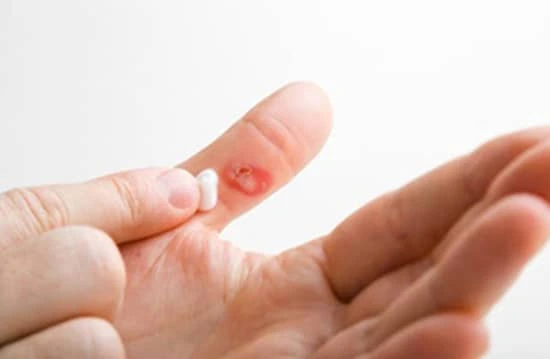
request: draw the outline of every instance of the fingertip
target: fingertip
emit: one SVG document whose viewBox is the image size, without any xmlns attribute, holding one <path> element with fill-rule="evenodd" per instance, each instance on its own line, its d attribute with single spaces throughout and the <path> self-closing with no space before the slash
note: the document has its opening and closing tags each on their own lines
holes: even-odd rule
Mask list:
<svg viewBox="0 0 550 359">
<path fill-rule="evenodd" d="M 105 201 L 103 212 L 110 207 L 110 213 L 104 213 L 100 217 L 104 217 L 102 225 L 97 226 L 113 236 L 118 243 L 142 238 L 171 229 L 185 222 L 197 212 L 200 196 L 197 180 L 192 174 L 182 168 L 150 168 L 130 171 L 109 176 L 110 187 L 115 187 L 116 196 L 121 200 L 108 199 L 114 204 L 107 205 Z"/>
<path fill-rule="evenodd" d="M 490 343 L 490 338 L 489 331 L 486 325 L 478 319 L 474 319 L 461 314 L 444 314 L 427 320 L 428 325 L 430 321 L 434 324 L 432 330 L 433 335 L 437 341 L 446 342 L 457 347 L 461 347 L 465 357 L 472 358 L 476 358 L 484 354 L 488 351 Z"/>
<path fill-rule="evenodd" d="M 265 132 L 272 142 L 282 149 L 291 165 L 295 169 L 301 168 L 319 152 L 325 143 L 332 129 L 332 107 L 328 96 L 320 86 L 311 82 L 301 81 L 287 84 L 263 100 L 244 117 L 245 121 L 254 123 Z M 281 124 L 273 126 L 274 121 Z"/>
<path fill-rule="evenodd" d="M 502 242 L 504 238 L 508 238 L 510 242 L 510 247 L 514 248 L 514 255 L 518 258 L 530 258 L 537 252 L 547 239 L 550 234 L 550 207 L 544 199 L 538 196 L 527 193 L 520 193 L 507 196 L 497 203 L 492 211 L 489 215 L 493 219 L 495 227 L 500 227 L 506 232 L 513 235 L 500 237 Z"/>
<path fill-rule="evenodd" d="M 161 174 L 157 179 L 157 182 L 159 190 L 171 207 L 177 211 L 177 214 L 181 215 L 194 213 L 198 208 L 200 197 L 199 185 L 197 179 L 189 172 L 181 168 L 173 168 Z"/>
<path fill-rule="evenodd" d="M 303 116 L 295 116 L 302 121 L 294 121 L 290 126 L 296 126 L 298 131 L 308 138 L 308 142 L 319 148 L 323 145 L 332 129 L 333 123 L 333 108 L 329 97 L 323 88 L 314 82 L 304 81 L 298 81 L 288 84 L 280 90 L 276 92 L 275 96 L 282 96 L 294 100 L 287 103 L 294 104 L 293 112 L 298 113 L 302 112 Z"/>
<path fill-rule="evenodd" d="M 516 193 L 508 196 L 502 199 L 501 204 L 508 207 L 511 211 L 520 209 L 520 215 L 523 220 L 528 223 L 532 221 L 538 221 L 542 224 L 545 224 L 548 228 L 550 225 L 550 207 L 547 201 L 543 198 L 534 194 L 528 193 Z"/>
<path fill-rule="evenodd" d="M 323 114 L 324 119 L 327 121 L 327 125 L 331 125 L 332 121 L 331 117 L 333 110 L 330 98 L 324 88 L 312 81 L 296 81 L 288 84 L 281 89 L 280 92 L 285 91 L 291 94 L 301 94 L 306 101 L 306 104 L 312 107 L 318 107 Z"/>
</svg>

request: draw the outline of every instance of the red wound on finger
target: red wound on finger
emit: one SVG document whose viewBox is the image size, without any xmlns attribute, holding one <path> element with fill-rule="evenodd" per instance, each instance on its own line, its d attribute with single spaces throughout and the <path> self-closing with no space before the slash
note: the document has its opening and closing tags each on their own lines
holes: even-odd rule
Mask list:
<svg viewBox="0 0 550 359">
<path fill-rule="evenodd" d="M 271 186 L 271 177 L 268 172 L 258 167 L 245 163 L 232 163 L 224 170 L 223 177 L 227 184 L 231 187 L 245 194 L 253 196 L 266 193 Z"/>
</svg>

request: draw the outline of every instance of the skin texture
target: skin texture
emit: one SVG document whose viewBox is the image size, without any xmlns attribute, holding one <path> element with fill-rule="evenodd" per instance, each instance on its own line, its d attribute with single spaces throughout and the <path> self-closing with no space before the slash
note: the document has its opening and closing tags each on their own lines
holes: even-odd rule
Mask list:
<svg viewBox="0 0 550 359">
<path fill-rule="evenodd" d="M 223 177 L 228 185 L 232 188 L 250 196 L 256 196 L 261 195 L 270 189 L 272 181 L 271 176 L 268 171 L 248 163 L 244 163 L 237 161 L 231 163 L 222 170 Z"/>
<path fill-rule="evenodd" d="M 107 358 L 350 358 L 373 359 L 424 358 L 460 359 L 479 358 L 488 348 L 488 336 L 481 320 L 511 285 L 528 261 L 539 251 L 550 231 L 550 173 L 544 169 L 550 158 L 550 130 L 542 127 L 503 136 L 363 206 L 327 235 L 275 256 L 244 252 L 220 237 L 220 231 L 234 219 L 255 206 L 290 180 L 319 151 L 331 128 L 331 112 L 326 96 L 313 84 L 292 84 L 264 100 L 211 145 L 181 165 L 171 192 L 158 189 L 158 178 L 168 170 L 154 169 L 110 176 L 86 184 L 13 191 L 0 197 L 0 258 L 0 287 L 11 289 L 0 292 L 0 321 L 13 323 L 0 329 L 0 359 L 13 357 L 46 358 L 98 357 Z M 191 175 L 210 167 L 221 173 L 219 206 L 207 213 L 197 212 L 198 191 Z M 253 185 L 243 190 L 231 175 L 236 163 L 252 166 Z"/>
</svg>

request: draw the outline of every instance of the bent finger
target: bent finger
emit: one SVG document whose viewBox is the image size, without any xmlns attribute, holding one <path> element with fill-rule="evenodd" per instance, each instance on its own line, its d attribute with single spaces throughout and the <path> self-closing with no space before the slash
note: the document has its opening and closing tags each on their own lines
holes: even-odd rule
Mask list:
<svg viewBox="0 0 550 359">
<path fill-rule="evenodd" d="M 192 175 L 181 169 L 143 169 L 110 175 L 81 184 L 48 186 L 35 188 L 13 190 L 0 195 L 0 232 L 4 237 L 0 242 L 0 249 L 8 244 L 10 240 L 19 240 L 34 237 L 55 228 L 71 225 L 85 225 L 100 229 L 107 233 L 117 242 L 139 239 L 173 227 L 181 223 L 194 214 L 197 208 L 200 195 L 196 180 Z"/>
<path fill-rule="evenodd" d="M 99 231 L 90 228 L 66 227 L 51 231 L 34 240 L 25 241 L 21 245 L 8 248 L 0 253 L 0 321 L 0 345 L 66 320 L 83 315 L 91 315 L 109 319 L 114 316 L 122 300 L 125 287 L 125 269 L 120 253 L 111 238 Z"/>
<path fill-rule="evenodd" d="M 478 317 L 484 316 L 512 284 L 528 262 L 538 252 L 550 233 L 550 209 L 544 201 L 532 195 L 523 194 L 509 196 L 496 204 L 483 215 L 449 250 L 424 277 L 419 280 L 381 315 L 379 328 L 374 337 L 374 342 L 383 341 L 397 330 L 415 321 L 438 312 L 457 311 L 466 312 Z"/>
<path fill-rule="evenodd" d="M 469 155 L 453 161 L 414 181 L 405 187 L 380 198 L 360 209 L 336 228 L 325 240 L 323 244 L 327 259 L 326 270 L 335 291 L 343 300 L 349 300 L 374 280 L 428 253 L 438 244 L 459 218 L 483 198 L 497 175 L 523 153 L 550 137 L 550 128 L 537 128 L 504 136 L 488 143 Z"/>
</svg>

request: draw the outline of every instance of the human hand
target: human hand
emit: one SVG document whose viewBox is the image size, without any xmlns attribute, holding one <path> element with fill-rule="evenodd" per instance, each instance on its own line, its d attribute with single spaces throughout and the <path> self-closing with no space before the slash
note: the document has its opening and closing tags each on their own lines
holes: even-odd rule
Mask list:
<svg viewBox="0 0 550 359">
<path fill-rule="evenodd" d="M 196 181 L 187 171 L 179 169 L 152 169 L 134 171 L 101 178 L 84 184 L 13 190 L 0 195 L 0 324 L 0 358 L 124 358 L 124 347 L 112 321 L 122 302 L 126 279 L 125 266 L 118 247 L 106 233 L 110 233 L 119 243 L 135 238 L 147 236 L 177 225 L 195 213 L 199 193 Z"/>
<path fill-rule="evenodd" d="M 550 155 L 549 129 L 535 129 L 499 138 L 468 155 L 443 166 L 399 190 L 383 196 L 362 208 L 328 235 L 274 257 L 240 251 L 217 236 L 226 224 L 282 186 L 315 155 L 330 132 L 330 109 L 325 97 L 317 88 L 304 84 L 290 86 L 268 98 L 213 144 L 181 166 L 194 174 L 205 168 L 216 168 L 221 177 L 219 205 L 209 213 L 195 213 L 197 198 L 187 204 L 185 214 L 174 212 L 174 207 L 151 205 L 146 191 L 135 191 L 132 185 L 124 185 L 132 215 L 125 225 L 80 218 L 76 223 L 97 227 L 110 234 L 121 250 L 128 277 L 123 303 L 113 319 L 129 358 L 248 358 L 267 357 L 392 359 L 397 358 L 477 358 L 487 349 L 487 336 L 481 320 L 541 246 L 550 229 L 548 176 L 544 169 Z M 65 206 L 57 206 L 63 214 L 49 224 L 49 228 L 75 223 Z M 62 196 L 59 203 L 71 202 Z M 184 223 L 167 232 L 175 223 Z M 114 350 L 109 357 L 119 358 Z"/>
</svg>

